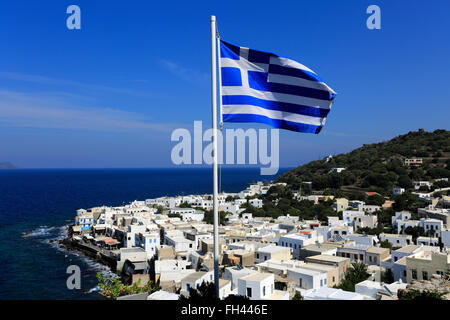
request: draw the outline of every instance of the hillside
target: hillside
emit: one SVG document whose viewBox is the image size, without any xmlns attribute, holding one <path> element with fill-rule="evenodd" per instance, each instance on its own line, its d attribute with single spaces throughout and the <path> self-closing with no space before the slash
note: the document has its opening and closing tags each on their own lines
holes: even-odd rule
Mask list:
<svg viewBox="0 0 450 320">
<path fill-rule="evenodd" d="M 303 182 L 312 182 L 312 190 L 323 190 L 330 194 L 343 195 L 359 198 L 364 191 L 374 191 L 386 196 L 390 196 L 393 187 L 401 187 L 407 189 L 412 187 L 412 181 L 425 180 L 440 178 L 450 178 L 450 131 L 440 130 L 429 132 L 419 129 L 420 130 L 402 135 L 385 142 L 365 145 L 349 153 L 336 155 L 300 166 L 283 174 L 277 178 L 275 182 L 285 182 L 289 185 L 290 189 L 299 190 Z M 424 163 L 416 166 L 405 165 L 404 160 L 408 158 L 421 158 Z M 346 168 L 341 173 L 330 172 L 332 168 Z M 449 183 L 442 182 L 443 187 Z"/>
</svg>

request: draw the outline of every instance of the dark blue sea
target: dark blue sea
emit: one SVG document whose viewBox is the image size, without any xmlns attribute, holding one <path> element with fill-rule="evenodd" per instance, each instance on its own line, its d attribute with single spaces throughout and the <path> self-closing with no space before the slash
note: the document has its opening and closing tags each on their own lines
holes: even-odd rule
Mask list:
<svg viewBox="0 0 450 320">
<path fill-rule="evenodd" d="M 212 171 L 208 168 L 175 168 L 173 169 L 34 169 L 0 170 L 0 299 L 98 299 L 96 272 L 99 272 L 107 276 L 112 274 L 108 268 L 92 261 L 78 253 L 65 251 L 50 241 L 64 238 L 66 226 L 72 222 L 77 209 L 104 205 L 113 206 L 125 204 L 135 200 L 142 200 L 162 196 L 212 193 Z M 260 176 L 259 168 L 222 168 L 222 190 L 226 192 L 237 192 L 243 189 L 251 182 L 273 180 L 277 176 Z M 67 267 L 74 264 L 79 266 L 82 274 L 81 290 L 69 290 L 66 285 L 67 275 Z M 278 175 L 289 169 L 279 169 Z"/>
</svg>

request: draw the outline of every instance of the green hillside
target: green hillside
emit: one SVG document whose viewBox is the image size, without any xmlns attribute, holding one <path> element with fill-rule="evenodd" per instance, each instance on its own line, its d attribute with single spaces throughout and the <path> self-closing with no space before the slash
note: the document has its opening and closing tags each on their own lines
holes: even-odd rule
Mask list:
<svg viewBox="0 0 450 320">
<path fill-rule="evenodd" d="M 399 136 L 389 141 L 365 145 L 349 153 L 336 155 L 331 158 L 315 161 L 298 167 L 283 174 L 277 178 L 275 182 L 286 182 L 292 190 L 299 190 L 303 182 L 312 182 L 312 190 L 324 190 L 327 194 L 344 195 L 359 198 L 364 191 L 374 191 L 386 196 L 390 196 L 393 187 L 401 187 L 407 189 L 412 187 L 412 181 L 425 180 L 440 178 L 450 178 L 450 131 L 440 130 L 429 132 L 419 129 L 420 130 Z M 423 158 L 423 164 L 419 166 L 409 166 L 404 164 L 405 158 Z M 340 173 L 330 172 L 331 168 L 347 168 Z M 432 187 L 447 187 L 447 182 L 439 182 Z"/>
</svg>

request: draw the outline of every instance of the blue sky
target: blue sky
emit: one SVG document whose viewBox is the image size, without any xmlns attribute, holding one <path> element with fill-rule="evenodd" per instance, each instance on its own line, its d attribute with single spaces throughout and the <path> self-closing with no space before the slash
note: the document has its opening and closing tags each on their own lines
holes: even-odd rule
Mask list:
<svg viewBox="0 0 450 320">
<path fill-rule="evenodd" d="M 167 167 L 171 165 L 170 152 L 174 144 L 170 140 L 172 129 L 181 127 L 192 129 L 194 120 L 202 120 L 205 127 L 210 125 L 210 38 L 209 15 L 216 14 L 222 39 L 235 44 L 272 52 L 297 60 L 317 72 L 338 94 L 325 127 L 319 135 L 303 134 L 286 131 L 280 131 L 280 166 L 294 166 L 332 154 L 347 152 L 366 143 L 382 141 L 419 128 L 428 130 L 449 129 L 449 120 L 450 28 L 450 2 L 444 0 L 431 2 L 390 0 L 386 1 L 169 1 L 27 1 L 17 0 L 0 2 L 0 161 L 10 161 L 23 168 Z M 74 3 L 81 8 L 81 30 L 67 30 L 66 25 L 66 7 Z M 367 30 L 366 25 L 366 9 L 371 3 L 381 7 L 381 30 Z M 258 124 L 226 124 L 226 128 L 269 128 Z"/>
</svg>

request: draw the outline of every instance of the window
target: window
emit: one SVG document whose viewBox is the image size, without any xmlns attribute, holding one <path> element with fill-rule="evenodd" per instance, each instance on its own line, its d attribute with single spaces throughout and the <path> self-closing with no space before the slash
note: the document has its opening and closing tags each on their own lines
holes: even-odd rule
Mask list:
<svg viewBox="0 0 450 320">
<path fill-rule="evenodd" d="M 302 288 L 302 278 L 299 278 L 299 287 Z"/>
<path fill-rule="evenodd" d="M 362 262 L 363 258 L 363 255 L 361 253 L 360 255 L 360 259 Z"/>
<path fill-rule="evenodd" d="M 335 277 L 333 275 L 332 280 L 334 283 L 335 281 Z"/>
<path fill-rule="evenodd" d="M 423 281 L 424 280 L 428 280 L 428 272 L 427 271 L 423 271 L 422 274 Z"/>
<path fill-rule="evenodd" d="M 190 284 L 186 284 L 186 291 L 189 292 L 190 288 Z"/>
<path fill-rule="evenodd" d="M 259 258 L 259 254 L 257 252 L 256 257 L 258 260 Z"/>
<path fill-rule="evenodd" d="M 372 262 L 372 256 L 369 256 L 369 262 Z"/>
<path fill-rule="evenodd" d="M 263 286 L 263 297 L 267 296 L 266 295 L 266 288 L 267 287 Z"/>
<path fill-rule="evenodd" d="M 398 259 L 398 257 L 394 257 L 394 261 L 395 263 Z"/>
<path fill-rule="evenodd" d="M 417 270 L 416 269 L 412 269 L 412 279 L 417 279 Z"/>
<path fill-rule="evenodd" d="M 320 286 L 323 286 L 323 280 L 321 278 L 320 282 Z"/>
<path fill-rule="evenodd" d="M 377 261 L 377 257 L 374 257 L 374 263 L 379 263 Z"/>
<path fill-rule="evenodd" d="M 403 270 L 403 276 L 406 277 L 406 270 Z"/>
<path fill-rule="evenodd" d="M 252 288 L 248 288 L 247 286 L 247 295 L 249 298 L 252 297 Z"/>
</svg>

